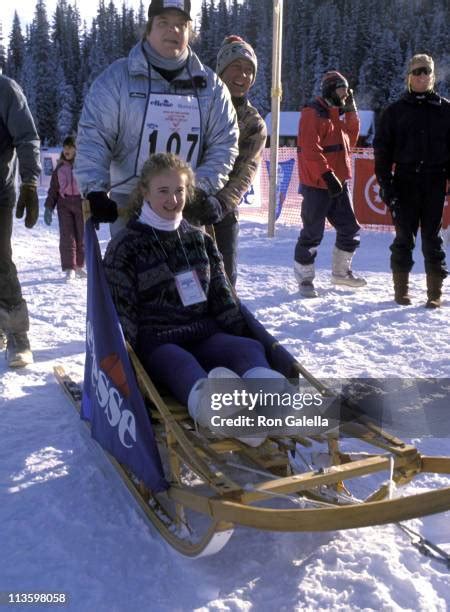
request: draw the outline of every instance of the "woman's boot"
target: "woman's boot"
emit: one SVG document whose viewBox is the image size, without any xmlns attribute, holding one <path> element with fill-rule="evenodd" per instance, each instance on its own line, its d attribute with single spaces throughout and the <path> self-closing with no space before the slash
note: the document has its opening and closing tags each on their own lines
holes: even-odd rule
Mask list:
<svg viewBox="0 0 450 612">
<path fill-rule="evenodd" d="M 440 274 L 432 273 L 427 273 L 426 277 L 427 285 L 427 301 L 424 307 L 432 309 L 439 308 L 441 305 L 442 288 L 443 280 L 442 276 Z"/>
<path fill-rule="evenodd" d="M 394 286 L 395 302 L 400 305 L 411 305 L 411 300 L 408 291 L 409 272 L 399 271 L 393 271 L 393 280 Z"/>
</svg>

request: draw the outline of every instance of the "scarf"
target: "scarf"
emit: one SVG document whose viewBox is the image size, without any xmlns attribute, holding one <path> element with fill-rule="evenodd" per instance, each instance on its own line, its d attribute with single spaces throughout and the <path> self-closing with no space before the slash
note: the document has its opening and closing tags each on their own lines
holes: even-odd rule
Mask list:
<svg viewBox="0 0 450 612">
<path fill-rule="evenodd" d="M 159 230 L 168 231 L 174 231 L 178 229 L 182 219 L 182 212 L 180 211 L 174 219 L 165 219 L 158 215 L 151 207 L 150 202 L 144 201 L 138 221 Z"/>
<path fill-rule="evenodd" d="M 143 43 L 144 51 L 151 65 L 158 69 L 169 71 L 180 71 L 186 63 L 189 56 L 189 51 L 188 46 L 178 58 L 166 58 L 162 56 L 153 49 L 146 39 Z"/>
</svg>

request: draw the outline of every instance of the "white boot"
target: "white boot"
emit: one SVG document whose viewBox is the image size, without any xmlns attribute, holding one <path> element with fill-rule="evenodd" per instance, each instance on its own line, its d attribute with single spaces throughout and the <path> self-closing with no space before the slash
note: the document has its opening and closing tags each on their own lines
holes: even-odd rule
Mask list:
<svg viewBox="0 0 450 612">
<path fill-rule="evenodd" d="M 242 377 L 244 379 L 278 379 L 281 385 L 277 388 L 277 392 L 281 393 L 286 391 L 287 379 L 279 372 L 270 368 L 259 366 L 250 369 L 245 372 Z M 239 438 L 239 439 L 248 445 L 255 447 L 260 445 L 268 437 L 268 436 Z"/>
<path fill-rule="evenodd" d="M 279 372 L 273 369 L 261 366 L 257 366 L 250 369 L 245 372 L 242 376 L 243 379 L 255 379 L 262 378 L 260 379 L 270 378 L 281 379 L 285 380 L 285 377 Z"/>
<path fill-rule="evenodd" d="M 75 274 L 77 278 L 87 278 L 87 274 L 86 270 L 82 267 L 77 267 L 75 270 Z"/>
<path fill-rule="evenodd" d="M 203 427 L 210 428 L 211 426 L 210 420 L 211 416 L 211 389 L 206 379 L 199 379 L 194 385 L 189 393 L 187 405 L 188 411 L 193 421 Z M 237 379 L 241 378 L 236 373 L 229 369 L 224 367 L 218 367 L 211 370 L 208 375 L 208 379 Z M 236 411 L 235 407 L 230 407 L 231 413 Z M 223 414 L 223 408 L 220 416 L 231 416 L 228 414 Z"/>
<path fill-rule="evenodd" d="M 318 297 L 318 294 L 314 287 L 313 281 L 315 276 L 315 272 L 314 263 L 304 265 L 294 261 L 294 274 L 299 286 L 299 292 L 302 297 L 311 298 Z"/>
<path fill-rule="evenodd" d="M 351 269 L 351 263 L 354 253 L 341 250 L 334 246 L 333 254 L 331 282 L 338 285 L 344 285 L 356 288 L 364 286 L 367 284 L 366 280 L 360 277 L 355 277 Z"/>
<path fill-rule="evenodd" d="M 74 280 L 76 277 L 75 270 L 71 269 L 68 269 L 64 271 L 65 273 L 65 278 L 66 282 L 70 282 Z"/>
<path fill-rule="evenodd" d="M 193 387 L 190 392 L 187 403 L 188 411 L 193 421 L 203 427 L 211 429 L 211 424 L 210 420 L 211 414 L 211 406 L 210 402 L 211 398 L 210 388 L 206 389 L 206 379 L 200 379 Z M 224 367 L 217 367 L 210 371 L 208 375 L 208 379 L 241 379 L 236 373 Z M 237 437 L 238 440 L 252 447 L 257 447 L 265 441 L 266 436 L 260 436 L 258 437 Z M 227 418 L 240 411 L 242 407 L 229 406 L 231 407 L 221 407 L 220 416 Z M 263 370 L 273 372 L 267 368 L 253 368 L 247 372 L 254 370 Z M 258 378 L 263 376 L 255 376 Z"/>
</svg>

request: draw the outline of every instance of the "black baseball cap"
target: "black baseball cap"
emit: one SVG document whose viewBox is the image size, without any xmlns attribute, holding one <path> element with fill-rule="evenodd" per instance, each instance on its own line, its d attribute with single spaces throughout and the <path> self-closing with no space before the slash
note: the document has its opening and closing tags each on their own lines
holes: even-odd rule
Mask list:
<svg viewBox="0 0 450 612">
<path fill-rule="evenodd" d="M 191 9 L 191 0 L 152 0 L 149 6 L 148 13 L 148 18 L 150 19 L 156 16 L 161 14 L 163 11 L 171 9 L 178 10 L 183 13 L 188 20 L 192 20 L 190 13 Z"/>
</svg>

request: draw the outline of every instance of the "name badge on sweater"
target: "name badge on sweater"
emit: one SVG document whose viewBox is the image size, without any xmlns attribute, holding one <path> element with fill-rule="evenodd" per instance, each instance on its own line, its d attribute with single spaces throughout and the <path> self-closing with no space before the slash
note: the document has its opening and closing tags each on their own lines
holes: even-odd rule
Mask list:
<svg viewBox="0 0 450 612">
<path fill-rule="evenodd" d="M 174 153 L 187 162 L 195 169 L 198 164 L 199 154 L 201 125 L 199 103 L 196 95 L 156 94 L 152 93 L 149 101 L 139 148 L 138 161 L 138 174 L 140 174 L 143 164 L 151 154 L 165 152 Z"/>
<path fill-rule="evenodd" d="M 199 280 L 195 270 L 191 270 L 175 275 L 175 281 L 180 298 L 184 306 L 188 306 L 206 301 L 207 299 Z"/>
</svg>

